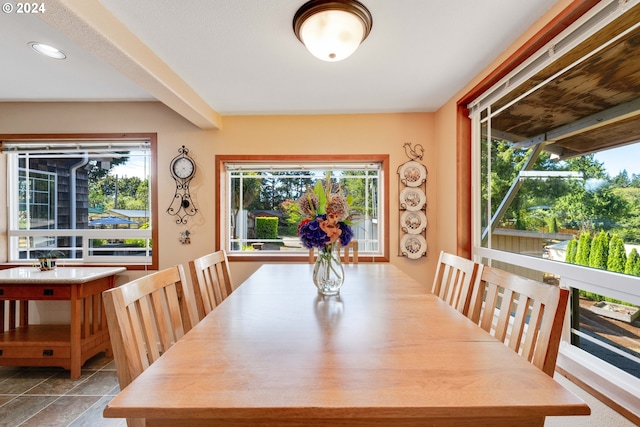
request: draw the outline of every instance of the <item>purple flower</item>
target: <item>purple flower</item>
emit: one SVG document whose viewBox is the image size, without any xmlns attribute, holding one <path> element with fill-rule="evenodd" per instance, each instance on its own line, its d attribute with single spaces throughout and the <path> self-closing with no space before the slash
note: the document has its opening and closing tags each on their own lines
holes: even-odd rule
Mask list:
<svg viewBox="0 0 640 427">
<path fill-rule="evenodd" d="M 325 244 L 329 243 L 330 238 L 326 234 L 320 227 L 320 221 L 325 220 L 324 215 L 320 215 L 315 219 L 308 222 L 302 225 L 299 230 L 300 239 L 304 246 L 309 249 L 316 247 L 321 248 L 325 246 Z"/>
<path fill-rule="evenodd" d="M 353 235 L 353 232 L 350 226 L 343 222 L 338 222 L 338 224 L 342 232 L 339 239 L 342 246 L 345 246 L 349 244 L 352 239 Z"/>
<path fill-rule="evenodd" d="M 320 223 L 326 219 L 326 215 L 318 215 L 316 218 L 303 221 L 299 228 L 299 234 L 301 242 L 306 248 L 310 249 L 314 247 L 323 248 L 330 243 L 330 239 L 324 231 L 320 228 Z M 347 246 L 353 237 L 353 232 L 350 226 L 344 222 L 338 222 L 337 224 L 341 231 L 339 239 L 342 246 Z"/>
</svg>

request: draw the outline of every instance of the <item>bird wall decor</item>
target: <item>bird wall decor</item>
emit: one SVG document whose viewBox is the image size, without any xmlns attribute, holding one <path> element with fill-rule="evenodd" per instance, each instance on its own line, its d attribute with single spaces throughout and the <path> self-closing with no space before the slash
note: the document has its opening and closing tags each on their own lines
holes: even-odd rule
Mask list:
<svg viewBox="0 0 640 427">
<path fill-rule="evenodd" d="M 423 160 L 424 153 L 424 149 L 422 145 L 420 144 L 416 144 L 412 149 L 411 144 L 411 142 L 405 142 L 404 145 L 405 152 L 408 157 L 413 160 L 414 160 L 418 159 Z"/>
</svg>

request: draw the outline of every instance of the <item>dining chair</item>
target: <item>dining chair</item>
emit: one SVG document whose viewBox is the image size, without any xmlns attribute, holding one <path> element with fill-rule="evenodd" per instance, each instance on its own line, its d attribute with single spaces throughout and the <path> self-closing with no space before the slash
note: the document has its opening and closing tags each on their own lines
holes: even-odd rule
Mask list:
<svg viewBox="0 0 640 427">
<path fill-rule="evenodd" d="M 441 250 L 432 288 L 432 293 L 436 295 L 457 310 L 466 316 L 468 312 L 473 289 L 477 287 L 480 279 L 480 272 L 483 266 L 468 259 L 442 251 Z"/>
<path fill-rule="evenodd" d="M 348 264 L 352 263 L 354 264 L 358 264 L 358 240 L 353 239 L 346 245 L 341 247 L 342 253 L 341 260 L 343 264 Z"/>
<path fill-rule="evenodd" d="M 120 389 L 123 389 L 153 363 L 168 349 L 197 323 L 191 291 L 186 284 L 184 269 L 180 264 L 145 276 L 109 290 L 103 292 L 106 317 L 115 360 Z M 144 426 L 144 420 L 136 419 L 127 419 L 128 426 Z"/>
<path fill-rule="evenodd" d="M 519 276 L 490 266 L 484 266 L 481 273 L 480 285 L 473 290 L 469 314 L 469 318 L 548 375 L 553 377 L 561 339 L 564 319 L 568 300 L 569 290 Z"/>
<path fill-rule="evenodd" d="M 338 249 L 340 252 L 340 259 L 343 264 L 347 264 L 351 263 L 356 264 L 358 263 L 358 240 L 352 239 L 348 245 L 344 246 L 340 245 Z M 316 248 L 311 248 L 313 249 L 309 249 L 309 263 L 314 264 L 316 260 Z"/>
<path fill-rule="evenodd" d="M 190 272 L 194 290 L 198 316 L 200 320 L 202 319 L 233 292 L 234 288 L 231 278 L 229 264 L 225 250 L 221 250 L 203 256 L 189 262 Z"/>
</svg>

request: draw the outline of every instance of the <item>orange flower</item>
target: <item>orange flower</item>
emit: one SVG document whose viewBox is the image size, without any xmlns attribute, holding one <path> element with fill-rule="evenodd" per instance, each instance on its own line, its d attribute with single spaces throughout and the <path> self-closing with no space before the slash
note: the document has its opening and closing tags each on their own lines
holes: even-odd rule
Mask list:
<svg viewBox="0 0 640 427">
<path fill-rule="evenodd" d="M 333 243 L 338 240 L 342 232 L 336 221 L 334 222 L 330 220 L 325 220 L 320 222 L 319 226 L 326 234 L 330 239 L 329 243 Z"/>
</svg>

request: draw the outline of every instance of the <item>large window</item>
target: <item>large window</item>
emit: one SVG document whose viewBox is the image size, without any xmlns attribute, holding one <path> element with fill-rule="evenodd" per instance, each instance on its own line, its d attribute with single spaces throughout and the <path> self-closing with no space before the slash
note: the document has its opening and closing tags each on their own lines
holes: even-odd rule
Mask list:
<svg viewBox="0 0 640 427">
<path fill-rule="evenodd" d="M 636 40 L 640 37 L 640 6 L 626 8 L 616 1 L 602 1 L 575 24 L 534 55 L 470 105 L 473 139 L 474 188 L 473 207 L 473 252 L 476 259 L 547 283 L 551 286 L 565 286 L 572 291 L 571 310 L 558 364 L 558 368 L 636 414 L 640 413 L 640 324 L 636 317 L 640 308 L 640 166 L 640 70 L 626 61 L 639 56 Z"/>
<path fill-rule="evenodd" d="M 221 215 L 220 246 L 228 251 L 230 257 L 261 257 L 301 259 L 309 253 L 302 245 L 297 234 L 298 226 L 303 216 L 296 201 L 319 181 L 325 181 L 328 173 L 333 186 L 339 186 L 347 197 L 352 200 L 351 217 L 354 239 L 358 240 L 360 257 L 374 259 L 389 258 L 386 249 L 385 204 L 386 173 L 388 156 L 351 156 L 344 158 L 333 156 L 294 159 L 290 157 L 250 157 L 218 156 L 218 165 L 220 172 L 220 193 L 219 202 Z"/>
<path fill-rule="evenodd" d="M 59 264 L 115 264 L 143 268 L 154 264 L 154 249 L 151 172 L 155 147 L 155 135 L 119 136 L 112 138 L 92 139 L 88 136 L 75 138 L 50 136 L 46 139 L 8 138 L 2 140 L 2 150 L 7 162 L 8 226 L 8 263 L 33 263 L 41 257 L 56 257 Z"/>
</svg>

